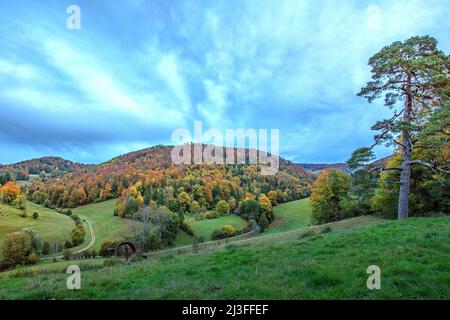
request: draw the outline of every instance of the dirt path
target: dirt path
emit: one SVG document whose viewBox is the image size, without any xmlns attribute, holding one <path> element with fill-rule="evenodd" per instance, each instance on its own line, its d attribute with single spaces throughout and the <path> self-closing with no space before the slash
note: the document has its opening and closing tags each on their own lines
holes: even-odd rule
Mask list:
<svg viewBox="0 0 450 320">
<path fill-rule="evenodd" d="M 81 249 L 74 252 L 71 252 L 71 254 L 77 254 L 85 251 L 91 248 L 94 244 L 96 239 L 94 231 L 91 223 L 88 219 L 83 216 L 80 215 L 80 218 L 85 221 L 88 225 L 89 230 L 91 237 L 89 244 L 85 247 Z M 57 259 L 61 259 L 65 256 L 62 255 L 58 255 L 60 256 L 48 257 L 42 258 L 42 260 Z"/>
</svg>

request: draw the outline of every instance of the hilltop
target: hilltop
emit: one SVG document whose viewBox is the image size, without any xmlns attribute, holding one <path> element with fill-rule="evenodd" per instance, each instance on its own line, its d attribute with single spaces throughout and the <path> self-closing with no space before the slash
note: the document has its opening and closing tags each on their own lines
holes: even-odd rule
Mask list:
<svg viewBox="0 0 450 320">
<path fill-rule="evenodd" d="M 43 204 L 48 198 L 51 206 L 60 207 L 72 207 L 119 197 L 132 186 L 140 181 L 142 195 L 147 191 L 152 194 L 147 196 L 156 201 L 173 196 L 182 188 L 194 199 L 198 201 L 204 201 L 199 205 L 209 208 L 214 207 L 221 198 L 228 200 L 231 196 L 237 201 L 244 197 L 246 193 L 258 194 L 267 193 L 272 190 L 279 190 L 286 193 L 285 197 L 294 200 L 308 195 L 307 186 L 316 179 L 314 175 L 284 159 L 280 157 L 280 165 L 279 172 L 273 176 L 263 176 L 259 173 L 260 167 L 247 163 L 240 165 L 198 164 L 176 165 L 172 163 L 171 156 L 172 146 L 157 146 L 121 155 L 101 164 L 89 166 L 82 166 L 76 170 L 44 181 L 34 181 L 32 185 L 26 187 L 33 201 Z M 171 191 L 163 190 L 167 187 L 171 187 Z M 199 187 L 203 190 L 195 191 Z"/>
<path fill-rule="evenodd" d="M 7 181 L 8 179 L 29 181 L 30 180 L 41 174 L 46 178 L 54 178 L 62 175 L 66 173 L 84 170 L 90 167 L 90 165 L 83 164 L 64 159 L 60 157 L 42 157 L 23 161 L 12 164 L 0 165 L 0 183 Z"/>
</svg>

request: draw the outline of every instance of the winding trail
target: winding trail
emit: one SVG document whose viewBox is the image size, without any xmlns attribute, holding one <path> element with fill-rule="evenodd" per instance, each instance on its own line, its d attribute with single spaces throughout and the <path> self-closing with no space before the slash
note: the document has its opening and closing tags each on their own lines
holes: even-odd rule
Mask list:
<svg viewBox="0 0 450 320">
<path fill-rule="evenodd" d="M 86 217 L 79 215 L 80 218 L 87 223 L 91 237 L 89 244 L 85 247 L 81 249 L 74 252 L 71 252 L 72 256 L 74 254 L 77 254 L 85 251 L 91 248 L 94 244 L 96 239 L 94 231 L 91 223 Z M 62 259 L 64 256 L 62 255 L 58 255 L 60 256 L 45 257 L 40 260 L 58 259 Z"/>
</svg>

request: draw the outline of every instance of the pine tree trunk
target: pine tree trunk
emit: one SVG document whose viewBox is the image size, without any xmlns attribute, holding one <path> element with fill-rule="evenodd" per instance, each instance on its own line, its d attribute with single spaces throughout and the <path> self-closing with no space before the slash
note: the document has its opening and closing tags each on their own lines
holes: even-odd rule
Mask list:
<svg viewBox="0 0 450 320">
<path fill-rule="evenodd" d="M 404 219 L 408 217 L 410 184 L 411 176 L 412 145 L 411 144 L 410 133 L 408 129 L 403 129 L 402 136 L 402 159 L 401 168 L 400 185 L 398 207 L 398 219 Z M 403 117 L 403 121 L 408 124 L 411 120 L 411 114 L 412 100 L 410 90 L 411 76 L 409 73 L 407 76 L 407 83 L 405 87 L 405 93 L 406 97 L 405 102 L 405 107 Z"/>
</svg>

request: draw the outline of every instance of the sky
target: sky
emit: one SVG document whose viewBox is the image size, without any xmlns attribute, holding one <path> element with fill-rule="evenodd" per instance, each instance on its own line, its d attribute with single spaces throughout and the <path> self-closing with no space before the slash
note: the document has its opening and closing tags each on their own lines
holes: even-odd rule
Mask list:
<svg viewBox="0 0 450 320">
<path fill-rule="evenodd" d="M 42 156 L 57 156 L 84 163 L 100 163 L 118 155 L 158 144 L 174 144 L 170 136 L 178 128 L 194 131 L 194 121 L 202 121 L 204 130 L 212 128 L 225 133 L 225 129 L 280 129 L 279 147 L 281 156 L 296 162 L 341 162 L 346 160 L 356 148 L 371 145 L 374 132 L 369 129 L 374 122 L 388 116 L 390 111 L 379 100 L 371 104 L 355 94 L 371 79 L 367 60 L 385 45 L 417 35 L 431 35 L 439 41 L 439 47 L 448 55 L 450 51 L 450 5 L 447 0 L 437 1 L 371 1 L 229 0 L 175 1 L 135 0 L 123 2 L 103 0 L 56 1 L 0 0 L 0 163 L 10 163 Z M 68 29 L 67 22 L 73 21 L 66 8 L 76 4 L 80 10 L 80 29 Z M 375 149 L 378 157 L 389 155 L 392 151 L 382 147 Z"/>
</svg>

